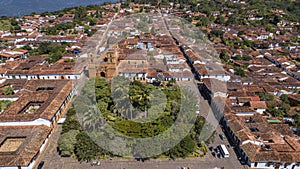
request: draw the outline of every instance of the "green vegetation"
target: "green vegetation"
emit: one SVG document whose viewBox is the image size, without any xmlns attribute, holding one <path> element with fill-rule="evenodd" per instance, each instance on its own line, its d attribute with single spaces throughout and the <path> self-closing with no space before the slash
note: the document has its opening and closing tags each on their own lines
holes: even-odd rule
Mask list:
<svg viewBox="0 0 300 169">
<path fill-rule="evenodd" d="M 223 62 L 227 63 L 230 59 L 230 56 L 227 51 L 223 49 L 224 50 L 221 50 L 220 56 L 219 56 L 222 61 Z"/>
<path fill-rule="evenodd" d="M 74 154 L 74 147 L 76 143 L 77 142 L 76 137 L 80 132 L 79 130 L 71 130 L 61 135 L 58 141 L 58 146 L 60 153 L 61 156 L 72 156 L 70 155 Z"/>
<path fill-rule="evenodd" d="M 259 93 L 258 96 L 259 96 L 261 100 L 266 101 L 274 101 L 275 97 L 275 96 L 266 92 L 262 92 L 264 93 Z"/>
<path fill-rule="evenodd" d="M 244 69 L 240 67 L 235 67 L 234 70 L 235 71 L 234 74 L 242 77 L 246 77 L 245 72 L 244 74 Z"/>
<path fill-rule="evenodd" d="M 240 60 L 247 61 L 251 60 L 251 57 L 247 55 L 242 55 L 244 56 L 238 55 L 237 55 L 234 57 L 231 58 L 235 60 Z"/>
<path fill-rule="evenodd" d="M 76 130 L 81 131 L 82 129 L 80 124 L 77 119 L 75 110 L 76 109 L 72 108 L 68 110 L 67 115 L 66 121 L 63 123 L 62 130 L 62 134 L 68 133 L 68 132 L 72 130 Z"/>
<path fill-rule="evenodd" d="M 182 97 L 181 92 L 184 92 L 179 87 L 170 85 L 155 86 L 151 84 L 145 84 L 138 81 L 134 81 L 130 83 L 129 89 L 124 88 L 125 84 L 115 88 L 112 98 L 111 88 L 112 84 L 104 79 L 96 78 L 88 81 L 82 90 L 82 94 L 78 96 L 81 103 L 75 101 L 75 105 L 79 104 L 76 108 L 77 114 L 75 114 L 75 109 L 69 109 L 66 120 L 63 125 L 62 134 L 58 147 L 62 156 L 70 156 L 74 155 L 79 161 L 87 161 L 99 157 L 104 157 L 108 155 L 113 156 L 113 154 L 105 151 L 90 139 L 90 134 L 112 138 L 119 136 L 106 130 L 98 129 L 105 122 L 121 135 L 127 136 L 131 138 L 147 138 L 159 135 L 169 129 L 175 122 L 178 117 Z M 208 151 L 204 143 L 200 138 L 201 131 L 206 119 L 196 115 L 195 124 L 187 135 L 181 141 L 168 151 L 157 157 L 166 156 L 173 158 L 178 157 L 189 157 L 194 155 L 198 156 L 200 155 L 194 152 L 203 151 L 202 156 Z M 190 120 L 188 114 L 195 112 L 194 100 L 192 94 L 187 93 L 189 98 L 191 98 L 190 105 L 184 106 L 183 110 L 186 114 L 182 120 Z M 89 84 L 92 84 L 95 88 L 95 93 L 97 105 L 100 111 L 92 112 L 88 105 L 89 100 L 92 95 L 93 90 Z M 131 140 L 127 143 L 128 151 L 132 152 L 132 144 L 137 150 L 140 145 Z M 130 101 L 132 108 L 127 104 L 118 105 L 125 102 L 126 98 L 122 95 L 128 92 Z M 158 149 L 153 151 L 160 151 L 160 145 L 155 146 L 150 144 L 156 144 L 152 142 L 146 145 Z M 122 83 L 122 77 L 116 77 L 115 81 Z M 89 132 L 90 129 L 96 129 L 102 132 Z M 82 123 L 86 131 L 81 128 L 78 117 Z M 160 94 L 167 96 L 161 100 Z M 88 97 L 82 100 L 79 97 Z M 162 110 L 161 114 L 156 114 L 161 111 Z M 118 99 L 113 101 L 113 98 Z M 152 121 L 148 122 L 149 118 Z M 146 148 L 142 147 L 143 151 Z M 145 118 L 140 119 L 141 116 Z"/>
<path fill-rule="evenodd" d="M 280 101 L 281 99 L 282 103 L 278 105 L 276 104 L 271 104 L 267 105 L 267 112 L 276 117 L 283 117 L 287 116 L 289 111 L 290 111 L 290 102 L 287 95 L 284 94 L 280 96 Z M 260 93 L 259 95 L 262 100 L 273 101 L 275 100 L 275 96 L 267 93 Z"/>
<path fill-rule="evenodd" d="M 282 105 L 278 105 L 274 104 L 268 105 L 267 112 L 276 117 L 282 117 L 286 116 L 286 115 L 290 109 L 290 106 L 287 104 L 283 103 Z"/>
<path fill-rule="evenodd" d="M 4 17 L 0 18 L 0 31 L 9 31 L 13 33 L 20 31 L 21 31 L 21 27 L 19 26 L 19 22 L 15 20 L 17 19 L 15 18 L 9 18 Z"/>
<path fill-rule="evenodd" d="M 224 32 L 222 30 L 216 29 L 214 29 L 210 32 L 209 37 L 219 37 L 219 38 L 223 37 Z"/>
<path fill-rule="evenodd" d="M 1 112 L 7 109 L 13 102 L 14 101 L 4 100 L 0 100 L 0 112 Z"/>
<path fill-rule="evenodd" d="M 205 143 L 203 142 L 205 141 L 201 141 L 200 144 L 199 150 L 203 152 L 204 154 L 208 153 L 208 149 Z"/>
<path fill-rule="evenodd" d="M 58 142 L 58 149 L 60 153 L 61 156 L 74 156 L 80 161 L 84 160 L 88 161 L 95 158 L 97 154 L 99 154 L 101 148 L 98 147 L 83 130 L 80 123 L 78 121 L 75 110 L 76 109 L 72 108 L 68 110 L 67 114 L 67 118 L 62 127 L 62 132 Z"/>
<path fill-rule="evenodd" d="M 150 18 L 145 17 L 147 16 L 140 15 L 142 16 L 138 16 L 140 20 L 139 22 L 134 25 L 134 29 L 135 28 L 145 33 L 150 33 L 150 31 L 155 32 L 155 30 L 149 30 L 149 24 L 153 23 L 153 20 Z M 134 15 L 134 17 L 138 17 L 136 16 Z"/>
<path fill-rule="evenodd" d="M 65 48 L 68 44 L 66 43 L 62 43 L 46 42 L 42 42 L 37 49 L 35 49 L 30 51 L 31 55 L 46 55 L 48 56 L 47 60 L 52 63 L 54 63 L 58 60 L 61 59 L 63 53 L 66 53 Z"/>
<path fill-rule="evenodd" d="M 75 23 L 71 22 L 66 22 L 68 23 L 62 23 L 54 25 L 56 26 L 50 27 L 43 27 L 41 28 L 41 32 L 45 32 L 46 35 L 59 35 L 57 34 L 63 35 L 62 32 L 67 33 L 71 33 L 67 31 L 75 28 Z"/>
<path fill-rule="evenodd" d="M 85 7 L 81 6 L 70 8 L 66 8 L 62 10 L 58 11 L 50 12 L 45 12 L 41 14 L 41 16 L 52 15 L 58 15 L 59 18 L 65 14 L 73 14 L 75 15 L 73 21 L 71 22 L 56 24 L 55 26 L 51 27 L 41 27 L 41 31 L 45 33 L 47 35 L 56 35 L 73 34 L 77 34 L 78 32 L 79 31 L 75 30 L 75 25 L 77 24 L 85 27 L 84 32 L 88 35 L 86 36 L 91 36 L 96 33 L 97 29 L 90 29 L 89 25 L 90 26 L 92 26 L 96 25 L 98 18 L 102 18 L 102 12 L 109 12 L 103 6 L 95 5 L 89 5 Z M 88 15 L 87 10 L 96 10 L 95 14 Z M 115 10 L 111 12 L 115 12 L 117 10 Z M 53 22 L 53 20 L 48 22 Z"/>
<path fill-rule="evenodd" d="M 279 21 L 284 20 L 288 20 L 296 22 L 300 22 L 300 18 L 298 17 L 300 14 L 300 2 L 298 1 L 285 0 L 279 1 L 270 1 L 250 0 L 246 1 L 246 5 L 229 1 L 215 0 L 209 0 L 211 1 L 203 0 L 168 0 L 164 0 L 159 4 L 154 0 L 128 0 L 122 3 L 122 7 L 129 7 L 129 2 L 133 2 L 143 4 L 151 4 L 157 6 L 168 5 L 170 2 L 179 3 L 179 7 L 176 11 L 183 11 L 187 8 L 193 12 L 199 12 L 204 14 L 207 16 L 200 16 L 192 17 L 186 16 L 185 19 L 190 21 L 194 19 L 199 21 L 195 26 L 206 26 L 213 23 L 224 25 L 224 26 L 233 24 L 240 25 L 251 25 L 255 26 L 259 25 L 268 26 L 272 29 Z M 254 11 L 254 17 L 261 17 L 264 19 L 253 21 L 247 20 L 246 15 L 248 11 Z M 227 9 L 235 9 L 234 15 L 229 16 L 227 21 L 224 16 L 228 11 L 231 11 Z M 271 12 L 275 9 L 281 10 L 287 14 L 281 17 L 278 14 Z M 220 11 L 220 15 L 213 15 L 214 11 Z"/>
<path fill-rule="evenodd" d="M 6 20 L 0 19 L 0 30 L 5 31 L 7 31 L 11 29 L 12 27 L 12 26 L 9 20 Z"/>
<path fill-rule="evenodd" d="M 12 33 L 16 32 L 21 31 L 21 27 L 19 25 L 18 21 L 17 21 L 13 19 L 11 20 L 10 21 L 10 22 L 12 26 L 10 29 L 10 32 L 14 32 Z"/>
<path fill-rule="evenodd" d="M 300 21 L 299 17 L 300 11 L 300 5 L 299 1 L 292 1 L 288 0 L 278 1 L 268 1 L 250 0 L 246 2 L 247 4 L 246 6 L 228 1 L 213 0 L 211 1 L 199 0 L 201 1 L 186 1 L 188 2 L 181 1 L 177 1 L 182 4 L 192 5 L 191 7 L 193 12 L 201 12 L 206 14 L 208 19 L 206 22 L 228 25 L 233 24 L 244 25 L 249 24 L 258 25 L 262 25 L 266 26 L 269 24 L 275 25 L 281 20 Z M 217 17 L 212 17 L 212 11 L 222 11 L 226 12 L 226 8 L 236 9 L 235 15 L 231 15 L 225 23 L 224 17 L 223 19 L 222 13 Z M 263 20 L 257 21 L 249 21 L 245 20 L 245 16 L 246 12 L 252 10 L 254 11 L 254 17 L 263 17 Z M 279 16 L 271 12 L 275 9 L 283 10 L 287 14 L 282 17 Z"/>
<path fill-rule="evenodd" d="M 291 104 L 290 103 L 288 96 L 289 95 L 283 94 L 280 96 L 280 100 L 284 103 L 287 104 Z"/>
<path fill-rule="evenodd" d="M 89 136 L 84 132 L 80 132 L 80 133 L 76 135 L 77 142 L 75 144 L 74 148 L 75 154 L 78 160 L 80 161 L 84 160 L 89 161 L 96 158 L 97 154 L 101 154 L 101 148 L 91 140 Z"/>
<path fill-rule="evenodd" d="M 2 93 L 5 95 L 10 95 L 14 94 L 14 90 L 9 84 L 7 87 L 6 85 L 3 89 Z"/>
</svg>

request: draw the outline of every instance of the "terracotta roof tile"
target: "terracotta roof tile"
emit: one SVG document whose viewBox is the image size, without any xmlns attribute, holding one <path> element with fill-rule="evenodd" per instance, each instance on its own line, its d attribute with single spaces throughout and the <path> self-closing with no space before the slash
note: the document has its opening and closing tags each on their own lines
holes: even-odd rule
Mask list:
<svg viewBox="0 0 300 169">
<path fill-rule="evenodd" d="M 21 126 L 11 127 L 13 126 L 6 127 L 0 126 L 0 143 L 2 144 L 5 140 L 7 138 L 26 138 L 17 150 L 12 152 L 0 152 L 0 166 L 9 166 L 13 167 L 20 166 L 28 166 L 38 153 L 39 153 L 40 147 L 50 132 L 50 128 L 43 125 L 41 126 Z"/>
<path fill-rule="evenodd" d="M 36 119 L 41 118 L 47 119 L 51 121 L 54 116 L 56 112 L 65 100 L 71 91 L 73 87 L 71 81 L 63 80 L 30 80 L 32 81 L 27 81 L 23 89 L 19 94 L 19 99 L 15 102 L 3 112 L 1 113 L 0 117 L 0 121 L 4 122 L 11 121 L 9 122 L 22 121 L 32 121 Z M 31 103 L 40 103 L 41 106 L 31 114 L 24 114 L 20 113 Z M 41 87 L 53 87 L 53 90 L 43 90 L 37 91 Z"/>
<path fill-rule="evenodd" d="M 267 107 L 265 101 L 250 101 L 250 106 L 255 109 L 266 109 Z"/>
</svg>

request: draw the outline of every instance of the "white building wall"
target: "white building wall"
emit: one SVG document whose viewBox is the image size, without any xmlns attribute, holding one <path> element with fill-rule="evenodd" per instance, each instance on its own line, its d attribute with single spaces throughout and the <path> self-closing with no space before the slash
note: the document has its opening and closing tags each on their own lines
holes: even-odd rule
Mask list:
<svg viewBox="0 0 300 169">
<path fill-rule="evenodd" d="M 257 109 L 256 112 L 260 114 L 263 114 L 264 111 L 266 111 L 266 109 Z"/>
<path fill-rule="evenodd" d="M 20 78 L 23 79 L 27 79 L 27 76 L 25 75 L 20 75 Z"/>
<path fill-rule="evenodd" d="M 18 100 L 18 97 L 15 97 L 11 98 L 0 98 L 1 101 L 14 101 Z"/>
<path fill-rule="evenodd" d="M 55 75 L 40 75 L 40 77 L 39 75 L 40 79 L 53 79 L 51 80 L 56 79 L 59 78 Z"/>
<path fill-rule="evenodd" d="M 46 145 L 49 139 L 47 137 L 44 143 L 44 145 L 43 143 L 40 149 L 40 153 L 41 152 L 45 149 L 45 145 Z"/>
<path fill-rule="evenodd" d="M 239 116 L 253 116 L 254 114 L 254 112 L 236 112 L 236 115 Z"/>
<path fill-rule="evenodd" d="M 260 168 L 270 169 L 274 169 L 274 167 L 272 165 L 268 167 L 267 164 L 268 163 L 260 162 L 262 163 L 257 163 L 257 166 L 255 167 L 255 163 L 251 163 L 251 168 Z"/>
<path fill-rule="evenodd" d="M 45 120 L 45 119 L 40 118 L 33 121 L 23 122 L 0 122 L 0 126 L 30 126 L 45 125 L 49 127 L 51 126 L 51 122 L 49 120 Z"/>
<path fill-rule="evenodd" d="M 273 165 L 269 165 L 269 167 L 267 162 L 261 162 L 257 163 L 257 165 L 256 167 L 254 162 L 252 163 L 251 164 L 251 168 L 255 168 L 266 169 L 275 169 L 275 166 Z M 300 169 L 300 166 L 296 166 L 296 163 L 291 163 L 291 164 L 285 167 L 283 163 L 281 166 L 280 164 L 279 169 Z"/>
<path fill-rule="evenodd" d="M 71 80 L 80 79 L 82 77 L 83 73 L 79 74 L 75 74 L 63 75 L 56 74 L 50 75 L 38 75 L 40 76 L 36 75 L 6 75 L 6 78 L 9 79 L 25 79 L 29 80 L 34 79 L 51 79 L 49 80 L 61 79 L 61 77 L 64 77 L 64 79 L 73 79 Z"/>
<path fill-rule="evenodd" d="M 180 72 L 182 70 L 179 68 L 172 68 L 168 70 L 171 72 Z"/>
<path fill-rule="evenodd" d="M 222 81 L 229 81 L 230 80 L 230 76 L 228 75 L 200 75 L 200 79 L 205 79 L 209 78 L 216 79 Z"/>
<path fill-rule="evenodd" d="M 22 169 L 33 169 L 34 164 L 35 166 L 36 160 L 33 160 L 28 167 L 22 167 Z"/>
</svg>

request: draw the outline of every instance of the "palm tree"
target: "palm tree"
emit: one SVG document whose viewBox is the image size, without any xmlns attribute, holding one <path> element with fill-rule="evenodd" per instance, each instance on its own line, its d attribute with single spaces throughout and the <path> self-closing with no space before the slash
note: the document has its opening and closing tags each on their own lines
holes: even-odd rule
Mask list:
<svg viewBox="0 0 300 169">
<path fill-rule="evenodd" d="M 128 88 L 125 86 L 117 85 L 119 86 L 115 86 L 115 88 L 111 88 L 115 91 L 112 91 L 112 95 L 116 110 L 119 116 L 123 115 L 124 116 L 128 118 L 131 111 L 130 110 L 130 101 L 128 93 Z"/>
<path fill-rule="evenodd" d="M 83 127 L 85 127 L 87 129 L 95 129 L 99 127 L 103 124 L 104 120 L 103 122 L 103 117 L 102 113 L 101 113 L 96 105 L 92 105 L 87 112 L 84 113 L 83 120 Z"/>
</svg>

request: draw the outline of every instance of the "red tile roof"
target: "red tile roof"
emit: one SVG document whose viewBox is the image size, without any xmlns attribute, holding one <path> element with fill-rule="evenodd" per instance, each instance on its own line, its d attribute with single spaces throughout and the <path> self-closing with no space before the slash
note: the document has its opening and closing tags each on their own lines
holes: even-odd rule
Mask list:
<svg viewBox="0 0 300 169">
<path fill-rule="evenodd" d="M 0 126 L 0 147 L 6 138 L 26 138 L 16 151 L 12 152 L 5 152 L 7 153 L 0 152 L 0 166 L 8 166 L 12 167 L 23 166 L 28 166 L 33 159 L 37 157 L 35 156 L 39 153 L 40 147 L 43 143 L 49 134 L 50 132 L 50 128 L 43 125 L 41 126 L 13 126 L 15 127 L 10 126 L 8 127 Z"/>
</svg>

